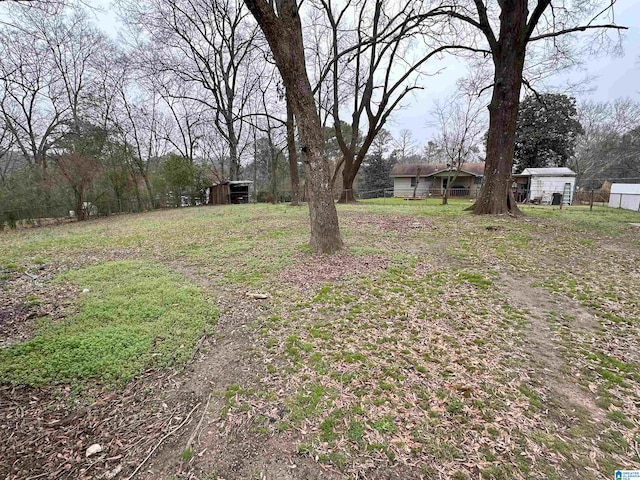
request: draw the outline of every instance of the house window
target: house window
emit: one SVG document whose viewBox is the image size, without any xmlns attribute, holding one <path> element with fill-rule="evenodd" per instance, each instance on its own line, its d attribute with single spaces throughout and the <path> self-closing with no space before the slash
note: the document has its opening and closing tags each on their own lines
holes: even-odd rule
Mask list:
<svg viewBox="0 0 640 480">
<path fill-rule="evenodd" d="M 481 185 L 482 183 L 482 177 L 475 177 L 474 180 L 474 184 L 477 185 Z"/>
<path fill-rule="evenodd" d="M 412 177 L 411 180 L 411 187 L 415 187 L 417 184 L 417 179 L 416 177 Z"/>
</svg>

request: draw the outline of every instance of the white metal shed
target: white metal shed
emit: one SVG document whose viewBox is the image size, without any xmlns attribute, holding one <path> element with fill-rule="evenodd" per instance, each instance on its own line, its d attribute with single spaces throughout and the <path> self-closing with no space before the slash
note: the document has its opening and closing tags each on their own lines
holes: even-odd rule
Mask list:
<svg viewBox="0 0 640 480">
<path fill-rule="evenodd" d="M 609 207 L 615 208 L 619 208 L 636 211 L 640 211 L 640 184 L 629 184 L 613 183 L 611 187 L 609 202 Z"/>
<path fill-rule="evenodd" d="M 523 198 L 519 201 L 539 201 L 544 204 L 551 204 L 553 200 L 554 194 L 560 194 L 563 204 L 572 204 L 575 188 L 576 173 L 566 167 L 547 167 L 545 168 L 526 168 L 520 174 L 514 175 L 517 187 L 517 192 Z"/>
</svg>

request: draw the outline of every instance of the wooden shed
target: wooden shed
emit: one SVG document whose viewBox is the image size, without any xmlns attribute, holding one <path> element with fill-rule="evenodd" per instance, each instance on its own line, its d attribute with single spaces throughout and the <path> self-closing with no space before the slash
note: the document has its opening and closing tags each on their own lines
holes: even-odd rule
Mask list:
<svg viewBox="0 0 640 480">
<path fill-rule="evenodd" d="M 254 183 L 251 181 L 240 180 L 238 181 L 229 181 L 229 203 L 234 204 L 245 204 L 250 202 L 250 188 Z"/>
<path fill-rule="evenodd" d="M 214 184 L 207 188 L 207 203 L 215 205 L 234 204 L 249 203 L 250 199 L 249 189 L 253 182 L 241 180 L 239 181 L 224 181 Z"/>
<path fill-rule="evenodd" d="M 222 204 L 223 205 L 228 203 L 229 191 L 229 187 L 228 182 L 221 182 L 210 186 L 207 189 L 207 203 L 209 204 L 218 205 Z"/>
</svg>

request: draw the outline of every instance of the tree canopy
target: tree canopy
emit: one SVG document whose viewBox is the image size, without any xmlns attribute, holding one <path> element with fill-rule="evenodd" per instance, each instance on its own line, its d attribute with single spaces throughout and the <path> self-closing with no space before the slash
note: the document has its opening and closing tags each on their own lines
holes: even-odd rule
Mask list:
<svg viewBox="0 0 640 480">
<path fill-rule="evenodd" d="M 578 118 L 575 98 L 562 94 L 547 94 L 527 96 L 520 104 L 517 124 L 514 162 L 518 173 L 526 168 L 555 167 L 565 167 L 575 152 L 578 136 L 585 132 Z"/>
</svg>

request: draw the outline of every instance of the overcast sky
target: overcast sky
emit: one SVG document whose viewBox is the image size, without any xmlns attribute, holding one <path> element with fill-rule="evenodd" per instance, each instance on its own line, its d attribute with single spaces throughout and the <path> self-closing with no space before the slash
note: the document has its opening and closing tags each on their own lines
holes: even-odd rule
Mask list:
<svg viewBox="0 0 640 480">
<path fill-rule="evenodd" d="M 619 24 L 630 28 L 625 32 L 623 41 L 624 55 L 618 58 L 596 58 L 587 60 L 584 66 L 584 71 L 575 71 L 570 74 L 573 79 L 596 77 L 589 86 L 592 91 L 576 94 L 578 100 L 606 101 L 621 97 L 629 97 L 640 102 L 640 0 L 617 0 L 616 5 L 616 19 Z M 434 100 L 454 93 L 456 80 L 466 74 L 466 68 L 461 62 L 451 60 L 443 62 L 447 66 L 445 71 L 437 77 L 428 79 L 425 83 L 425 90 L 419 92 L 404 110 L 395 115 L 393 126 L 389 129 L 394 133 L 404 128 L 410 129 L 418 142 L 422 144 L 436 134 L 436 129 L 430 125 L 429 112 L 432 108 Z M 555 78 L 553 84 L 560 89 L 567 84 L 566 76 Z"/>
<path fill-rule="evenodd" d="M 573 79 L 596 77 L 589 86 L 591 91 L 577 94 L 578 100 L 592 99 L 598 101 L 606 101 L 621 97 L 628 97 L 640 101 L 640 0 L 617 0 L 616 5 L 616 19 L 619 24 L 629 27 L 624 36 L 623 46 L 624 54 L 617 58 L 596 58 L 587 60 L 584 66 L 584 71 L 577 71 L 570 74 Z M 437 76 L 426 78 L 422 83 L 425 88 L 415 93 L 405 103 L 405 107 L 394 115 L 388 128 L 395 136 L 402 128 L 411 130 L 417 143 L 421 145 L 434 136 L 437 130 L 432 124 L 429 113 L 432 109 L 435 100 L 447 97 L 455 92 L 457 80 L 467 74 L 467 68 L 464 63 L 450 56 L 441 61 L 432 63 L 433 71 L 444 68 Z M 93 0 L 91 4 L 103 6 L 103 12 L 96 12 L 99 26 L 108 34 L 117 40 L 118 34 L 118 22 L 108 0 Z M 553 82 L 560 90 L 566 83 L 566 76 L 555 78 Z"/>
</svg>

